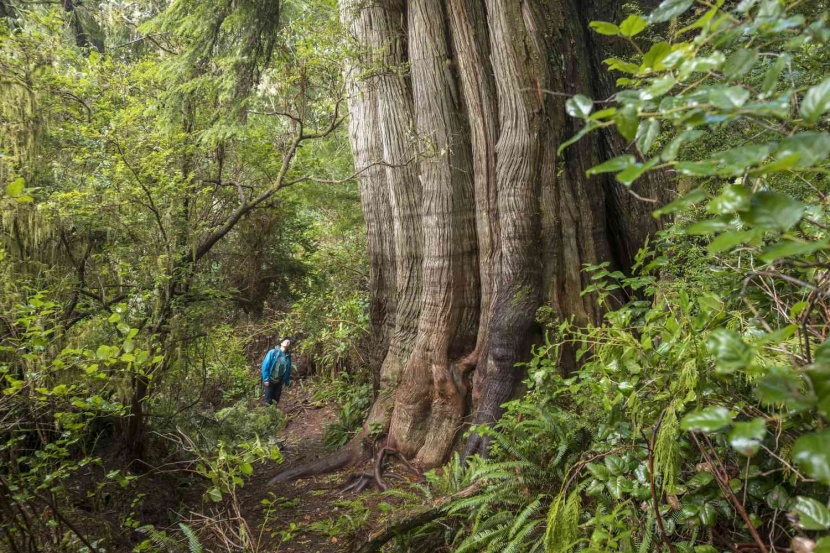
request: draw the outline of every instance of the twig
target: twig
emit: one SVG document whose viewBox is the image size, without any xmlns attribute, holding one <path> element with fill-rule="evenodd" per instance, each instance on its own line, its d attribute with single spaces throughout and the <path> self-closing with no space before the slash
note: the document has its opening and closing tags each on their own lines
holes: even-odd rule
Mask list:
<svg viewBox="0 0 830 553">
<path fill-rule="evenodd" d="M 745 508 L 739 501 L 730 488 L 728 476 L 723 471 L 723 467 L 713 448 L 707 438 L 707 443 L 708 447 L 712 448 L 712 452 L 717 460 L 717 466 L 707 450 L 700 442 L 697 437 L 697 432 L 693 431 L 691 435 L 696 445 L 711 468 L 716 481 L 724 494 L 726 495 L 740 515 L 752 535 L 755 542 L 759 549 L 764 553 L 768 553 L 768 549 L 761 538 L 748 516 Z"/>
</svg>

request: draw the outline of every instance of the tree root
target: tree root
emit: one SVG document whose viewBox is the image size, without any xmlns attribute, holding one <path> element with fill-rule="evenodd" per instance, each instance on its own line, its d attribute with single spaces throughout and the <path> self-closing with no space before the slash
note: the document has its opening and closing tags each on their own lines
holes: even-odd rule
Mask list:
<svg viewBox="0 0 830 553">
<path fill-rule="evenodd" d="M 279 482 L 284 482 L 299 478 L 335 471 L 353 464 L 364 458 L 364 454 L 361 434 L 358 434 L 349 444 L 331 454 L 314 461 L 284 471 L 278 474 L 269 481 L 268 485 L 273 485 Z"/>
<path fill-rule="evenodd" d="M 389 487 L 383 477 L 384 469 L 384 462 L 388 457 L 395 456 L 401 460 L 408 470 L 420 477 L 421 473 L 411 465 L 407 459 L 396 449 L 388 447 L 383 447 L 377 454 L 372 472 L 365 472 L 358 475 L 342 490 L 343 493 L 352 492 L 359 493 L 375 483 L 379 489 L 386 491 Z M 388 477 L 400 480 L 405 480 L 402 476 L 393 473 L 389 473 Z"/>
</svg>

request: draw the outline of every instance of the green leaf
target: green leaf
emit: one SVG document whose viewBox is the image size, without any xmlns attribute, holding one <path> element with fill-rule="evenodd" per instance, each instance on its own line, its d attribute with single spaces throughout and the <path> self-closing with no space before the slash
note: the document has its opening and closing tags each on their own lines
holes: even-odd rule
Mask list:
<svg viewBox="0 0 830 553">
<path fill-rule="evenodd" d="M 620 28 L 616 25 L 612 23 L 601 21 L 593 21 L 588 25 L 598 33 L 603 35 L 616 36 L 620 34 Z"/>
<path fill-rule="evenodd" d="M 725 251 L 739 245 L 750 243 L 755 241 L 762 237 L 763 233 L 757 229 L 750 229 L 752 230 L 734 231 L 726 232 L 720 235 L 707 245 L 707 250 L 712 253 L 715 254 Z"/>
<path fill-rule="evenodd" d="M 816 546 L 812 553 L 830 553 L 830 536 L 825 536 L 816 541 Z"/>
<path fill-rule="evenodd" d="M 663 150 L 661 154 L 661 159 L 666 162 L 673 161 L 675 160 L 682 145 L 693 142 L 705 134 L 698 130 L 686 130 L 673 138 Z"/>
<path fill-rule="evenodd" d="M 724 215 L 744 210 L 749 204 L 751 193 L 747 187 L 739 185 L 726 185 L 720 194 L 707 204 L 707 212 L 718 215 Z"/>
<path fill-rule="evenodd" d="M 619 133 L 627 140 L 632 140 L 635 138 L 638 127 L 638 118 L 636 109 L 632 104 L 627 104 L 621 109 L 620 109 L 615 117 L 615 122 Z"/>
<path fill-rule="evenodd" d="M 812 368 L 823 368 L 830 369 L 830 338 L 818 346 L 813 353 L 813 359 Z"/>
<path fill-rule="evenodd" d="M 566 112 L 573 117 L 585 119 L 589 116 L 593 108 L 593 101 L 589 98 L 583 95 L 578 94 L 566 100 Z"/>
<path fill-rule="evenodd" d="M 716 107 L 722 110 L 731 111 L 741 108 L 749 98 L 750 94 L 748 90 L 740 86 L 732 86 L 728 87 L 720 86 L 710 88 L 708 97 L 710 102 Z"/>
<path fill-rule="evenodd" d="M 638 149 L 644 154 L 648 153 L 654 141 L 658 136 L 660 132 L 660 125 L 659 120 L 652 118 L 640 122 L 635 138 Z"/>
<path fill-rule="evenodd" d="M 626 463 L 624 459 L 617 455 L 609 455 L 604 457 L 603 461 L 605 465 L 614 476 L 618 476 L 624 473 L 626 469 Z"/>
<path fill-rule="evenodd" d="M 829 242 L 828 239 L 815 242 L 805 242 L 788 239 L 784 240 L 766 247 L 763 252 L 759 257 L 763 262 L 771 262 L 783 258 L 806 255 L 827 247 Z"/>
<path fill-rule="evenodd" d="M 692 6 L 694 0 L 664 0 L 651 14 L 649 18 L 651 23 L 658 23 L 667 21 L 684 13 Z"/>
<path fill-rule="evenodd" d="M 725 328 L 717 328 L 708 334 L 706 340 L 706 344 L 708 351 L 716 357 L 716 369 L 718 373 L 724 374 L 728 374 L 736 370 L 741 370 L 747 368 L 753 359 L 754 355 L 751 347 L 744 342 L 736 332 Z"/>
<path fill-rule="evenodd" d="M 751 145 L 734 148 L 720 152 L 710 160 L 719 164 L 717 174 L 725 176 L 738 176 L 743 174 L 747 170 L 762 163 L 770 155 L 770 146 L 765 145 Z"/>
<path fill-rule="evenodd" d="M 776 485 L 766 496 L 765 499 L 769 507 L 773 509 L 777 509 L 781 510 L 786 508 L 790 501 L 789 495 L 785 488 L 780 485 Z"/>
<path fill-rule="evenodd" d="M 251 464 L 249 463 L 243 463 L 239 465 L 240 471 L 243 475 L 248 476 L 249 476 L 254 473 L 253 472 L 253 468 Z"/>
<path fill-rule="evenodd" d="M 642 64 L 644 68 L 656 71 L 660 71 L 666 68 L 662 63 L 672 51 L 672 46 L 667 42 L 659 42 L 652 45 L 648 51 L 644 55 Z"/>
<path fill-rule="evenodd" d="M 109 359 L 112 355 L 111 348 L 106 345 L 100 345 L 96 352 L 96 357 L 101 360 Z"/>
<path fill-rule="evenodd" d="M 691 478 L 684 483 L 691 489 L 695 489 L 703 487 L 711 483 L 715 479 L 711 472 L 707 471 L 702 471 L 697 473 Z"/>
<path fill-rule="evenodd" d="M 676 85 L 676 79 L 669 75 L 652 80 L 650 87 L 649 86 L 643 90 L 645 99 L 654 99 L 662 96 L 671 90 Z"/>
<path fill-rule="evenodd" d="M 589 176 L 603 173 L 620 171 L 637 164 L 635 157 L 629 154 L 619 156 L 614 158 L 594 167 L 590 168 L 587 172 Z"/>
<path fill-rule="evenodd" d="M 830 77 L 820 83 L 810 88 L 804 96 L 800 107 L 801 115 L 809 121 L 815 122 L 826 112 L 830 109 Z"/>
<path fill-rule="evenodd" d="M 701 507 L 699 512 L 699 516 L 701 521 L 704 525 L 709 527 L 714 526 L 717 516 L 717 512 L 713 504 L 709 502 L 705 502 Z"/>
<path fill-rule="evenodd" d="M 826 416 L 830 415 L 830 368 L 823 364 L 821 368 L 812 368 L 805 371 L 809 379 L 817 399 L 817 406 L 821 413 Z"/>
<path fill-rule="evenodd" d="M 717 164 L 711 161 L 704 161 L 702 162 L 680 162 L 676 164 L 676 169 L 682 174 L 689 176 L 707 176 L 712 175 L 716 172 Z"/>
<path fill-rule="evenodd" d="M 623 37 L 631 37 L 635 36 L 644 30 L 647 26 L 647 21 L 635 14 L 630 15 L 619 25 L 619 30 Z"/>
<path fill-rule="evenodd" d="M 722 217 L 715 218 L 699 221 L 691 225 L 686 228 L 686 233 L 692 235 L 704 235 L 711 234 L 715 232 L 726 230 L 730 228 L 728 219 Z"/>
<path fill-rule="evenodd" d="M 781 54 L 775 62 L 771 64 L 766 73 L 764 81 L 762 85 L 762 94 L 766 96 L 770 95 L 774 91 L 779 78 L 783 70 L 791 60 L 790 56 L 786 54 Z"/>
<path fill-rule="evenodd" d="M 794 411 L 803 411 L 812 407 L 815 403 L 815 399 L 804 394 L 802 390 L 804 382 L 800 374 L 784 367 L 771 367 L 766 374 L 755 382 L 754 395 L 766 406 L 783 405 Z"/>
<path fill-rule="evenodd" d="M 208 490 L 207 494 L 210 498 L 212 500 L 215 502 L 220 502 L 222 499 L 222 494 L 220 490 L 215 487 Z"/>
<path fill-rule="evenodd" d="M 796 497 L 791 511 L 797 520 L 797 524 L 802 528 L 806 530 L 825 530 L 830 528 L 830 510 L 821 503 L 815 499 L 802 496 Z"/>
<path fill-rule="evenodd" d="M 9 183 L 6 187 L 6 194 L 12 197 L 16 197 L 20 196 L 25 188 L 25 180 L 21 177 L 16 179 Z"/>
<path fill-rule="evenodd" d="M 793 447 L 792 454 L 795 464 L 805 472 L 809 477 L 814 478 L 829 486 L 830 484 L 830 429 L 826 429 L 819 432 L 806 434 L 800 437 L 795 443 Z"/>
<path fill-rule="evenodd" d="M 586 467 L 591 474 L 597 479 L 603 481 L 608 480 L 611 476 L 611 472 L 608 467 L 594 463 L 587 463 Z"/>
<path fill-rule="evenodd" d="M 730 424 L 733 416 L 729 410 L 720 406 L 711 406 L 704 409 L 695 411 L 684 416 L 680 425 L 682 429 L 687 431 L 696 430 L 707 432 L 715 432 Z"/>
<path fill-rule="evenodd" d="M 782 141 L 775 153 L 776 160 L 793 160 L 789 165 L 775 170 L 782 170 L 792 167 L 805 168 L 819 165 L 826 162 L 830 152 L 830 133 L 824 132 L 802 132 Z"/>
<path fill-rule="evenodd" d="M 634 75 L 640 73 L 640 67 L 633 63 L 624 61 L 617 58 L 609 58 L 602 61 L 607 65 L 609 70 L 613 70 L 620 71 L 625 73 Z"/>
<path fill-rule="evenodd" d="M 747 422 L 736 422 L 732 430 L 729 435 L 730 445 L 738 452 L 747 457 L 753 457 L 758 451 L 761 443 L 766 433 L 766 421 L 762 418 L 756 418 Z"/>
<path fill-rule="evenodd" d="M 724 67 L 724 75 L 728 80 L 732 80 L 742 76 L 749 72 L 758 60 L 758 51 L 755 49 L 750 49 L 740 48 L 727 58 Z"/>
<path fill-rule="evenodd" d="M 746 223 L 758 228 L 769 230 L 788 230 L 800 221 L 803 215 L 805 208 L 804 204 L 788 196 L 768 191 L 763 191 L 751 195 L 749 209 L 741 214 L 741 219 Z"/>
<path fill-rule="evenodd" d="M 683 210 L 695 203 L 705 200 L 707 196 L 703 190 L 699 188 L 696 188 L 688 193 L 684 196 L 675 200 L 659 209 L 654 212 L 654 216 L 658 217 L 662 215 L 674 213 Z"/>
<path fill-rule="evenodd" d="M 640 164 L 638 163 L 623 170 L 616 175 L 616 180 L 625 185 L 630 185 L 645 172 L 654 166 L 660 161 L 657 157 L 644 164 Z"/>
</svg>

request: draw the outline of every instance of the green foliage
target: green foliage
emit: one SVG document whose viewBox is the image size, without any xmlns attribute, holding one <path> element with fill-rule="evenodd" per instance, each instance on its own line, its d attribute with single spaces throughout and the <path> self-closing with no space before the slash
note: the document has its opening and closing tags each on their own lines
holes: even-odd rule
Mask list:
<svg viewBox="0 0 830 553">
<path fill-rule="evenodd" d="M 348 180 L 333 188 L 317 180 L 339 180 L 352 171 L 343 120 L 341 32 L 335 1 L 327 0 L 224 3 L 177 1 L 74 5 L 73 11 L 51 3 L 24 4 L 13 0 L 0 7 L 0 275 L 0 502 L 17 513 L 0 536 L 0 548 L 46 550 L 58 542 L 67 551 L 115 548 L 115 538 L 130 540 L 142 550 L 196 551 L 210 519 L 240 538 L 236 546 L 253 549 L 249 531 L 226 517 L 235 510 L 235 492 L 260 460 L 279 461 L 274 438 L 285 422 L 280 410 L 253 408 L 260 390 L 255 367 L 263 354 L 250 330 L 279 329 L 306 338 L 303 363 L 331 373 L 360 365 L 366 324 L 364 239 L 356 183 Z M 170 474 L 207 493 L 203 519 L 169 520 L 166 532 L 147 527 L 128 496 Z M 190 513 L 177 504 L 187 493 L 183 485 L 145 511 Z M 78 23 L 92 34 L 93 50 L 78 40 Z"/>
<path fill-rule="evenodd" d="M 345 445 L 362 426 L 372 402 L 372 385 L 350 377 L 345 373 L 338 378 L 330 382 L 322 383 L 314 395 L 315 400 L 335 399 L 340 408 L 338 420 L 328 425 L 324 433 L 324 441 L 327 446 L 334 449 Z"/>
</svg>

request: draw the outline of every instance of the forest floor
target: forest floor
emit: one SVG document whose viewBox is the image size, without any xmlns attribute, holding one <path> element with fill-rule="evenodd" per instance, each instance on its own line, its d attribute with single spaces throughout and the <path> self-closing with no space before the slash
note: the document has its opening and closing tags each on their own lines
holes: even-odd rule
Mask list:
<svg viewBox="0 0 830 553">
<path fill-rule="evenodd" d="M 315 553 L 349 551 L 354 542 L 382 523 L 384 516 L 393 511 L 400 499 L 391 497 L 376 490 L 358 493 L 341 491 L 355 475 L 372 469 L 368 459 L 365 464 L 333 473 L 269 485 L 269 481 L 279 472 L 314 460 L 332 451 L 325 445 L 324 436 L 327 425 L 338 420 L 337 405 L 312 402 L 310 390 L 295 386 L 284 390 L 280 405 L 289 420 L 278 436 L 283 460 L 282 465 L 271 464 L 258 467 L 239 493 L 242 514 L 252 531 L 260 536 L 260 551 L 271 553 Z"/>
</svg>

